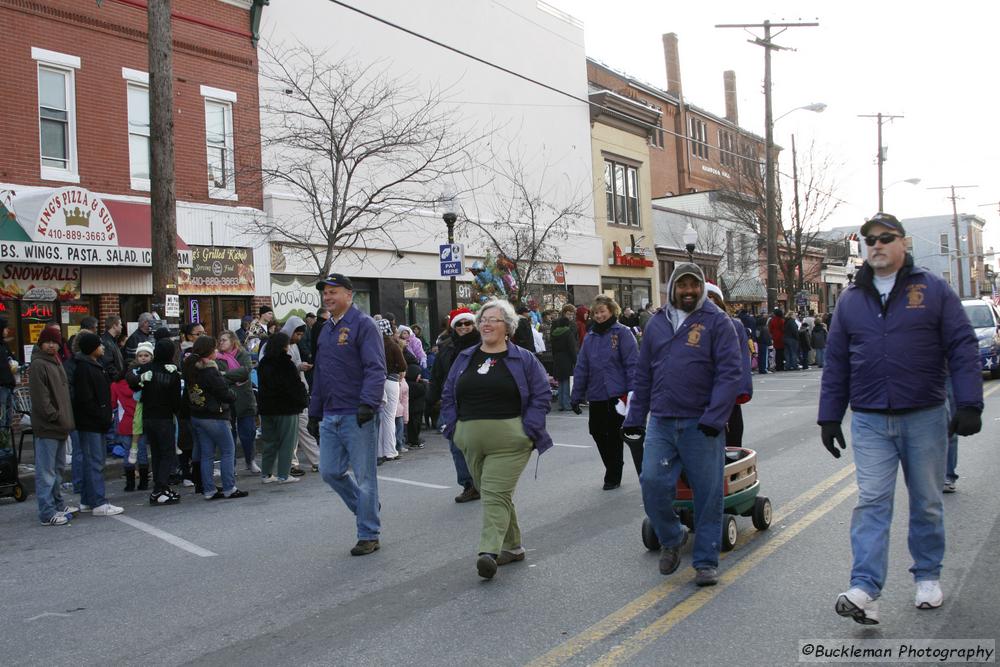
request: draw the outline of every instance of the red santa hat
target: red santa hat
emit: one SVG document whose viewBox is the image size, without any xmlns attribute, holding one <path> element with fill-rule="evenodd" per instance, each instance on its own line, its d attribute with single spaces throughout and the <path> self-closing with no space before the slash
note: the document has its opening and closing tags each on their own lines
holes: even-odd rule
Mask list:
<svg viewBox="0 0 1000 667">
<path fill-rule="evenodd" d="M 449 321 L 450 327 L 454 328 L 455 324 L 460 321 L 466 320 L 474 322 L 475 318 L 474 314 L 467 308 L 462 307 L 449 312 Z"/>
</svg>

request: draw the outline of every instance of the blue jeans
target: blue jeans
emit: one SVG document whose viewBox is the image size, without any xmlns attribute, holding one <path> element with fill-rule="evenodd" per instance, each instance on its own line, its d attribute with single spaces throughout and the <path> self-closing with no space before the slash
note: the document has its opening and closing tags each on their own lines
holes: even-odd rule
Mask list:
<svg viewBox="0 0 1000 667">
<path fill-rule="evenodd" d="M 235 426 L 232 430 L 232 435 L 234 442 L 238 439 L 241 445 L 245 462 L 248 467 L 255 460 L 256 454 L 255 450 L 256 432 L 256 418 L 253 414 L 244 416 L 237 417 L 235 421 Z"/>
<path fill-rule="evenodd" d="M 396 450 L 399 451 L 405 446 L 406 442 L 405 424 L 403 417 L 395 417 L 396 441 Z"/>
<path fill-rule="evenodd" d="M 205 497 L 211 497 L 215 492 L 213 477 L 215 452 L 219 451 L 222 490 L 227 496 L 237 489 L 234 466 L 235 449 L 229 421 L 221 419 L 207 419 L 191 417 L 191 425 L 200 459 L 200 468 L 202 479 L 203 493 Z"/>
<path fill-rule="evenodd" d="M 64 466 L 65 456 L 65 439 L 59 440 L 39 437 L 34 439 L 35 471 L 35 481 L 39 520 L 46 523 L 56 512 L 65 508 L 60 491 L 61 477 L 58 470 Z"/>
<path fill-rule="evenodd" d="M 681 419 L 650 416 L 646 434 L 640 480 L 645 510 L 662 545 L 669 547 L 680 543 L 686 530 L 681 524 L 673 508 L 677 480 L 683 470 L 694 495 L 694 511 L 695 533 L 692 562 L 693 568 L 718 567 L 724 505 L 723 492 L 723 473 L 725 462 L 724 433 L 710 438 L 697 429 L 698 420 L 694 418 Z"/>
<path fill-rule="evenodd" d="M 819 367 L 823 367 L 824 363 L 825 355 L 825 348 L 815 348 L 815 355 L 816 365 Z"/>
<path fill-rule="evenodd" d="M 958 453 L 958 438 L 957 434 L 952 434 L 948 436 L 947 455 L 945 481 L 953 483 L 960 477 L 956 472 Z M 950 374 L 946 381 L 946 390 L 949 422 L 957 414 L 957 406 L 955 402 L 953 386 Z"/>
<path fill-rule="evenodd" d="M 946 466 L 947 408 L 943 405 L 900 415 L 857 412 L 853 413 L 851 431 L 859 498 L 851 518 L 851 541 L 853 556 L 851 586 L 860 588 L 874 598 L 878 597 L 884 585 L 888 566 L 888 554 L 897 470 L 902 466 L 909 497 L 909 524 L 908 547 L 915 564 L 909 569 L 916 581 L 939 579 L 945 546 L 942 489 Z"/>
<path fill-rule="evenodd" d="M 786 337 L 784 345 L 785 345 L 784 353 L 785 365 L 785 370 L 798 370 L 798 360 L 799 354 L 797 341 L 792 341 Z"/>
<path fill-rule="evenodd" d="M 567 379 L 560 379 L 557 394 L 557 401 L 560 410 L 571 410 L 571 402 L 570 398 L 571 394 L 570 379 L 566 378 Z"/>
<path fill-rule="evenodd" d="M 768 346 L 760 345 L 758 347 L 758 372 L 761 374 L 766 374 L 768 370 L 769 351 Z"/>
<path fill-rule="evenodd" d="M 105 434 L 96 432 L 78 431 L 78 439 L 82 460 L 82 478 L 81 503 L 93 507 L 97 507 L 106 503 L 104 478 L 103 473 L 106 455 Z"/>
<path fill-rule="evenodd" d="M 452 455 L 457 475 L 457 483 L 464 488 L 474 487 L 474 482 L 464 455 L 458 448 L 450 438 L 448 441 L 450 450 Z"/>
<path fill-rule="evenodd" d="M 82 494 L 83 490 L 83 454 L 81 448 L 78 432 L 74 430 L 70 433 L 71 447 L 71 475 L 74 494 Z"/>
<path fill-rule="evenodd" d="M 149 452 L 146 435 L 141 435 L 139 439 L 137 450 L 137 465 L 145 467 L 148 466 L 149 456 Z M 130 464 L 128 461 L 128 453 L 131 447 L 132 436 L 125 434 L 117 434 L 118 443 L 126 449 L 126 457 L 123 466 L 125 470 L 134 470 L 136 464 Z"/>
<path fill-rule="evenodd" d="M 320 472 L 323 479 L 343 500 L 352 513 L 356 514 L 357 534 L 359 540 L 374 540 L 379 538 L 380 530 L 378 487 L 376 472 L 376 455 L 377 443 L 374 419 L 358 427 L 356 415 L 325 415 L 320 426 Z"/>
</svg>

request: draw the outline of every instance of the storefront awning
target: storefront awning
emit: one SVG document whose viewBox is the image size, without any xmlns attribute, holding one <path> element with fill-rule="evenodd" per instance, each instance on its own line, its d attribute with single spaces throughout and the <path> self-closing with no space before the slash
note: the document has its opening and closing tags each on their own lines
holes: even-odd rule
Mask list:
<svg viewBox="0 0 1000 667">
<path fill-rule="evenodd" d="M 149 204 L 104 199 L 85 189 L 76 186 L 56 189 L 26 188 L 5 204 L 0 203 L 0 261 L 13 262 L 99 266 L 151 266 L 151 214 Z M 186 243 L 177 236 L 178 267 L 191 267 L 191 253 Z"/>
<path fill-rule="evenodd" d="M 767 300 L 767 290 L 763 283 L 757 278 L 743 278 L 732 282 L 736 283 L 729 287 L 729 300 L 735 302 L 762 302 Z M 724 276 L 723 281 L 729 282 Z"/>
</svg>

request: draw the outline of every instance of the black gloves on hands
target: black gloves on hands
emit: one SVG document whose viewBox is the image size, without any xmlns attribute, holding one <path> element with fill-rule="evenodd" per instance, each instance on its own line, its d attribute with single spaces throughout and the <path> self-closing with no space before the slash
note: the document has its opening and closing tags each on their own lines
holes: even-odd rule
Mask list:
<svg viewBox="0 0 1000 667">
<path fill-rule="evenodd" d="M 573 412 L 577 415 L 578 415 L 582 414 L 582 410 L 581 406 L 579 402 L 571 402 L 571 408 Z"/>
<path fill-rule="evenodd" d="M 317 418 L 310 417 L 308 421 L 307 428 L 307 432 L 318 441 L 320 437 L 320 422 Z"/>
<path fill-rule="evenodd" d="M 720 430 L 707 425 L 699 423 L 697 426 L 698 430 L 708 437 L 713 438 L 719 435 Z"/>
<path fill-rule="evenodd" d="M 374 412 L 371 406 L 365 405 L 360 405 L 357 414 L 357 423 L 359 427 L 372 420 L 374 416 Z"/>
<path fill-rule="evenodd" d="M 969 436 L 979 432 L 982 427 L 981 413 L 974 408 L 964 407 L 958 409 L 955 416 L 951 420 L 949 426 L 949 435 Z"/>
<path fill-rule="evenodd" d="M 626 427 L 621 429 L 621 435 L 626 445 L 633 446 L 642 445 L 644 441 L 646 433 L 645 427 L 638 426 L 634 427 Z"/>
<path fill-rule="evenodd" d="M 841 453 L 835 445 L 839 443 L 840 449 L 846 449 L 846 444 L 840 422 L 821 422 L 821 439 L 824 446 L 834 458 L 840 458 Z"/>
</svg>

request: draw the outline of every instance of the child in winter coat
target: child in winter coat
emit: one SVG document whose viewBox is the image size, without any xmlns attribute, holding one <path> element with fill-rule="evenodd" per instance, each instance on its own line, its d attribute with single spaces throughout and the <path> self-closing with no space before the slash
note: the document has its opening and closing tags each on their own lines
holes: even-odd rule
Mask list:
<svg viewBox="0 0 1000 667">
<path fill-rule="evenodd" d="M 141 391 L 133 392 L 124 377 L 111 386 L 112 403 L 119 415 L 118 427 L 117 431 L 124 445 L 129 445 L 129 451 L 124 466 L 126 480 L 125 491 L 148 490 L 149 475 L 148 448 L 142 433 L 142 414 Z M 129 369 L 149 364 L 153 358 L 153 344 L 149 342 L 139 343 L 135 359 Z M 136 486 L 136 463 L 139 465 L 138 486 Z"/>
</svg>

